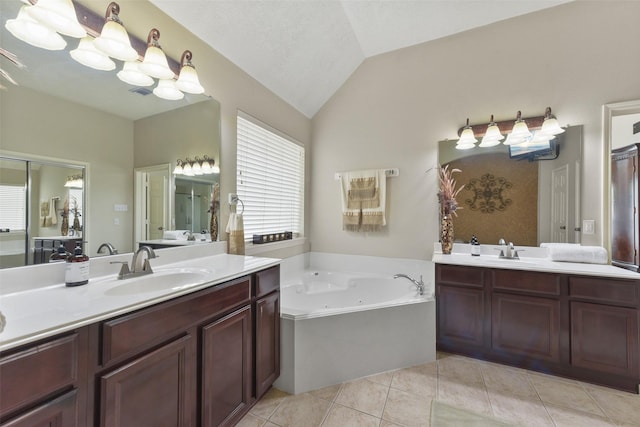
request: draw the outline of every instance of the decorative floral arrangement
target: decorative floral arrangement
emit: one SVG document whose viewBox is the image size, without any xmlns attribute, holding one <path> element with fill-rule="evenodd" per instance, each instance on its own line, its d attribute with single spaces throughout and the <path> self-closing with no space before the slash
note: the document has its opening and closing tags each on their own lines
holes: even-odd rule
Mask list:
<svg viewBox="0 0 640 427">
<path fill-rule="evenodd" d="M 438 171 L 440 190 L 438 193 L 438 197 L 441 207 L 443 215 L 449 215 L 452 213 L 457 216 L 457 210 L 462 208 L 458 206 L 456 199 L 458 193 L 465 187 L 462 186 L 456 190 L 456 181 L 453 177 L 453 174 L 461 172 L 461 170 L 454 168 L 450 170 L 448 165 L 443 166 L 445 167 L 439 166 Z"/>
</svg>

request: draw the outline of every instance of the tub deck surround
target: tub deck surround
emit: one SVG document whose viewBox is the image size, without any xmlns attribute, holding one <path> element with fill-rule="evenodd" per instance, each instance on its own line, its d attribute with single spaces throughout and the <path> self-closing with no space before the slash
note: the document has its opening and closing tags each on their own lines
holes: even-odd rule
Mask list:
<svg viewBox="0 0 640 427">
<path fill-rule="evenodd" d="M 283 260 L 281 264 L 281 374 L 275 385 L 279 389 L 296 394 L 374 374 L 435 360 L 435 302 L 433 298 L 433 263 L 429 261 L 321 253 L 312 252 Z M 403 273 L 418 278 L 422 275 L 427 288 L 421 297 L 411 282 L 403 278 L 393 279 L 395 273 Z"/>
<path fill-rule="evenodd" d="M 518 270 L 547 272 L 605 277 L 625 279 L 635 279 L 640 281 L 640 273 L 609 265 L 550 261 L 547 257 L 547 252 L 545 248 L 534 247 L 516 246 L 519 254 L 519 259 L 500 259 L 498 256 L 500 247 L 496 245 L 481 245 L 481 256 L 471 256 L 469 244 L 455 244 L 452 253 L 448 255 L 442 254 L 440 250 L 440 243 L 435 243 L 432 261 L 436 264 L 444 264 Z"/>
<path fill-rule="evenodd" d="M 131 261 L 131 254 L 91 258 L 91 277 L 88 285 L 69 288 L 64 285 L 64 263 L 24 267 L 0 270 L 0 310 L 6 319 L 6 326 L 0 334 L 0 352 L 34 341 L 178 297 L 276 265 L 281 261 L 276 259 L 231 255 L 220 252 L 225 245 L 199 245 L 200 247 L 162 249 L 157 251 L 159 257 L 151 261 L 154 273 L 146 277 L 151 279 L 162 276 L 163 272 L 194 270 L 200 272 L 193 279 L 175 288 L 146 289 L 142 292 L 118 292 L 130 286 L 134 288 L 135 279 L 115 280 L 120 266 L 109 264 L 113 261 Z"/>
</svg>

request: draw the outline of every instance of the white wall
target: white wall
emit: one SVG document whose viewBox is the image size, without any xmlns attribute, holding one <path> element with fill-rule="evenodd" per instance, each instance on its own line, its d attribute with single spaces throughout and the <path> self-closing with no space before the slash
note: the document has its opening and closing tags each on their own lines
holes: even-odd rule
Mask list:
<svg viewBox="0 0 640 427">
<path fill-rule="evenodd" d="M 513 119 L 518 109 L 525 115 L 542 115 L 550 105 L 562 124 L 584 125 L 584 147 L 582 217 L 596 220 L 596 235 L 583 237 L 582 244 L 602 244 L 603 178 L 602 104 L 640 98 L 640 56 L 636 55 L 640 38 L 640 2 L 599 2 L 581 1 L 566 4 L 431 42 L 368 58 L 313 119 L 311 185 L 311 250 L 316 251 L 426 259 L 431 257 L 433 244 L 438 238 L 436 173 L 427 171 L 437 163 L 437 141 L 456 138 L 456 132 L 468 116 L 473 124 L 487 122 L 491 113 L 499 120 Z M 337 171 L 398 166 L 401 176 L 388 179 L 388 227 L 383 233 L 357 234 L 341 231 L 339 187 L 332 174 Z"/>
</svg>

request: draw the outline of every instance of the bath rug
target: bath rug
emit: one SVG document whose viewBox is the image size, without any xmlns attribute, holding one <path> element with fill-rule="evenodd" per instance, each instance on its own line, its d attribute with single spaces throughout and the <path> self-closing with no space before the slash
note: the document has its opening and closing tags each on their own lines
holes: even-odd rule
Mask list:
<svg viewBox="0 0 640 427">
<path fill-rule="evenodd" d="M 514 425 L 487 415 L 480 414 L 464 409 L 459 408 L 434 400 L 433 399 L 431 409 L 431 427 L 505 427 Z"/>
</svg>

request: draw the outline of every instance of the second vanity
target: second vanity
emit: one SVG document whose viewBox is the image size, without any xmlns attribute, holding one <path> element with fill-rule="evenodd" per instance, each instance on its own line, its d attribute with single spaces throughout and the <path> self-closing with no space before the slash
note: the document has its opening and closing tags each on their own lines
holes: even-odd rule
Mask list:
<svg viewBox="0 0 640 427">
<path fill-rule="evenodd" d="M 610 266 L 554 262 L 541 258 L 523 258 L 519 260 L 504 260 L 494 256 L 472 257 L 469 253 L 445 255 L 435 253 L 434 257 L 437 310 L 437 350 L 460 354 L 608 386 L 637 393 L 640 381 L 640 274 Z"/>
<path fill-rule="evenodd" d="M 279 337 L 280 325 L 279 260 L 221 254 L 208 255 L 154 267 L 153 273 L 139 279 L 113 280 L 116 275 L 92 277 L 89 285 L 71 289 L 58 284 L 13 292 L 3 289 L 0 308 L 6 318 L 6 327 L 0 335 L 0 426 L 56 425 L 61 426 L 97 425 L 102 426 L 136 425 L 209 426 L 234 425 L 267 390 L 279 375 Z M 118 270 L 115 266 L 97 259 L 96 270 Z M 158 251 L 161 260 L 183 252 L 178 249 Z M 196 254 L 196 247 L 186 251 Z M 49 271 L 64 266 L 50 266 Z"/>
</svg>

